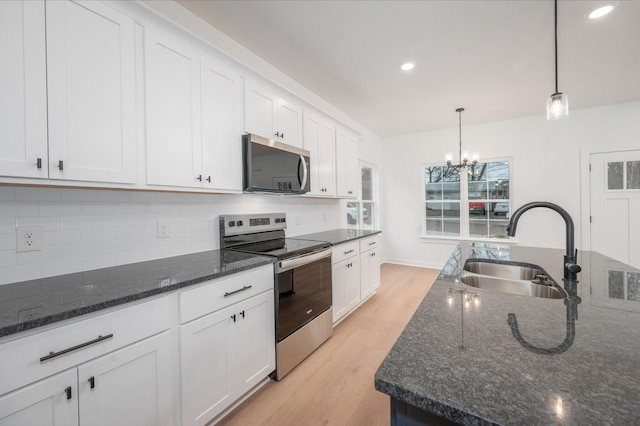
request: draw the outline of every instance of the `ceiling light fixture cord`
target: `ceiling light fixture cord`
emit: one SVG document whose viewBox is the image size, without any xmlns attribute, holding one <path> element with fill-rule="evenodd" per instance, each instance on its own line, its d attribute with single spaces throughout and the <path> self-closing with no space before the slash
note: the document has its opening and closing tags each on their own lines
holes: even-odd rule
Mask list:
<svg viewBox="0 0 640 426">
<path fill-rule="evenodd" d="M 557 6 L 557 0 L 554 0 L 554 15 L 555 37 L 555 94 L 558 94 L 558 29 Z"/>
<path fill-rule="evenodd" d="M 461 130 L 461 114 L 464 110 L 464 108 L 459 108 L 455 110 L 459 113 L 459 164 L 462 164 L 462 149 Z"/>
</svg>

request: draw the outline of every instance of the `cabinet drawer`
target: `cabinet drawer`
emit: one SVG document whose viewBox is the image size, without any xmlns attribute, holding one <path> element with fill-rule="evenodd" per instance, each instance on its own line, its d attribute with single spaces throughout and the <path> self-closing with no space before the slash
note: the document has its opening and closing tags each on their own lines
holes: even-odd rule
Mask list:
<svg viewBox="0 0 640 426">
<path fill-rule="evenodd" d="M 179 309 L 180 325 L 185 323 L 265 291 L 274 288 L 274 272 L 272 264 L 243 273 L 235 274 L 230 277 L 211 281 L 191 290 L 183 291 L 179 296 Z"/>
<path fill-rule="evenodd" d="M 357 241 L 349 243 L 341 244 L 333 248 L 332 255 L 332 263 L 334 264 L 344 260 L 348 258 L 359 254 L 359 243 Z"/>
<path fill-rule="evenodd" d="M 376 235 L 374 236 L 365 238 L 360 240 L 360 252 L 363 252 L 377 247 L 380 246 L 380 235 Z"/>
<path fill-rule="evenodd" d="M 75 366 L 170 328 L 172 308 L 170 296 L 162 298 L 90 317 L 73 323 L 54 328 L 19 339 L 0 344 L 0 395 L 58 372 Z M 40 360 L 47 355 L 61 353 L 46 360 Z M 99 336 L 109 336 L 113 336 L 99 341 Z M 77 349 L 66 352 L 70 348 Z"/>
</svg>

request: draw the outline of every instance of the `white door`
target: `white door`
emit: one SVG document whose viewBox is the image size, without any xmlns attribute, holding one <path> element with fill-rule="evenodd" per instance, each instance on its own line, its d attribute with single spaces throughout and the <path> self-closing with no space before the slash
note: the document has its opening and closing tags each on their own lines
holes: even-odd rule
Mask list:
<svg viewBox="0 0 640 426">
<path fill-rule="evenodd" d="M 124 183 L 135 183 L 137 162 L 136 157 L 135 38 L 133 20 L 100 2 L 51 1 L 46 3 L 47 65 L 49 113 L 49 178 Z"/>
<path fill-rule="evenodd" d="M 302 137 L 302 111 L 300 107 L 292 103 L 281 98 L 278 99 L 277 116 L 276 122 L 277 124 L 277 130 L 280 134 L 279 139 L 286 144 L 302 148 L 303 144 Z"/>
<path fill-rule="evenodd" d="M 92 425 L 111 426 L 109 425 L 171 426 L 174 420 L 172 371 L 173 367 L 170 330 L 126 347 L 78 367 L 78 382 L 80 423 L 84 426 Z"/>
<path fill-rule="evenodd" d="M 244 81 L 244 104 L 245 108 L 244 113 L 245 126 L 244 127 L 246 132 L 256 134 L 271 139 L 277 139 L 276 132 L 276 126 L 277 102 L 278 100 L 276 95 L 246 80 Z"/>
<path fill-rule="evenodd" d="M 345 197 L 354 198 L 358 198 L 358 193 L 357 189 L 358 185 L 359 172 L 358 159 L 358 140 L 356 136 L 347 131 L 342 130 L 338 130 L 336 140 L 336 178 L 337 195 Z"/>
<path fill-rule="evenodd" d="M 372 294 L 380 285 L 380 266 L 379 253 L 378 249 L 374 249 L 361 253 L 360 257 L 361 261 L 361 274 L 360 278 L 361 284 L 361 298 L 364 299 Z"/>
<path fill-rule="evenodd" d="M 200 58 L 196 52 L 181 44 L 148 30 L 146 34 L 147 100 L 147 183 L 162 185 L 192 187 L 202 187 L 202 148 L 200 117 L 201 113 L 200 102 Z"/>
<path fill-rule="evenodd" d="M 319 154 L 320 160 L 319 162 L 321 187 L 325 188 L 324 195 L 330 195 L 335 196 L 336 192 L 335 175 L 335 164 L 336 160 L 335 153 L 335 129 L 334 125 L 326 122 L 321 122 L 319 132 Z"/>
<path fill-rule="evenodd" d="M 188 323 L 180 328 L 180 369 L 182 412 L 182 425 L 204 425 L 230 405 L 237 395 L 236 376 L 235 342 L 236 336 L 233 315 L 238 321 L 238 314 L 234 305 Z"/>
<path fill-rule="evenodd" d="M 77 371 L 73 368 L 13 392 L 0 397 L 0 426 L 28 426 L 32 425 L 45 426 L 78 426 L 78 418 Z"/>
<path fill-rule="evenodd" d="M 48 178 L 47 131 L 45 29 L 45 16 L 44 1 L 18 1 L 0 1 L 0 55 L 2 62 L 0 69 L 0 133 L 2 140 L 0 144 L 0 175 L 7 176 L 42 178 Z"/>
<path fill-rule="evenodd" d="M 640 150 L 593 154 L 590 158 L 591 172 L 590 180 L 591 224 L 591 250 L 598 252 L 640 269 L 640 220 L 638 220 L 640 209 Z"/>
<path fill-rule="evenodd" d="M 202 151 L 203 187 L 210 188 L 242 191 L 242 164 L 241 160 L 242 150 L 241 140 L 242 88 L 240 77 L 236 74 L 226 70 L 210 60 L 203 58 L 201 67 L 202 125 Z"/>
<path fill-rule="evenodd" d="M 274 306 L 274 292 L 270 290 L 238 304 L 236 309 L 237 319 L 236 323 L 237 335 L 237 348 L 236 352 L 239 390 L 240 394 L 246 392 L 265 378 L 275 369 L 275 329 Z"/>
</svg>

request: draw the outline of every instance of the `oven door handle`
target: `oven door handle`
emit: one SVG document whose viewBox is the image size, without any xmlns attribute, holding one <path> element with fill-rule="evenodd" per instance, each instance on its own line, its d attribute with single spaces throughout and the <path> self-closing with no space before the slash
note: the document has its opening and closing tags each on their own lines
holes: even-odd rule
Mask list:
<svg viewBox="0 0 640 426">
<path fill-rule="evenodd" d="M 290 259 L 277 262 L 276 274 L 287 271 L 297 267 L 305 265 L 331 256 L 332 252 L 332 248 L 330 248 L 308 254 L 307 254 Z"/>
</svg>

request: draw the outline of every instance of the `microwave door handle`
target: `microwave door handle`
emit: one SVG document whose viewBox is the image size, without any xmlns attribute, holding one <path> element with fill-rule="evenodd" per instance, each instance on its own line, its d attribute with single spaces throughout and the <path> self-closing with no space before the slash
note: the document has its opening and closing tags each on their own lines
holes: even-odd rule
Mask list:
<svg viewBox="0 0 640 426">
<path fill-rule="evenodd" d="M 302 164 L 303 168 L 303 176 L 301 180 L 300 181 L 299 174 L 299 173 L 298 174 L 298 176 L 300 184 L 300 189 L 302 190 L 305 188 L 307 181 L 308 174 L 307 165 L 303 155 L 300 155 L 298 166 L 298 173 L 300 168 L 300 164 Z"/>
</svg>

